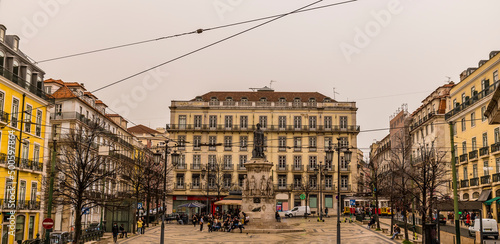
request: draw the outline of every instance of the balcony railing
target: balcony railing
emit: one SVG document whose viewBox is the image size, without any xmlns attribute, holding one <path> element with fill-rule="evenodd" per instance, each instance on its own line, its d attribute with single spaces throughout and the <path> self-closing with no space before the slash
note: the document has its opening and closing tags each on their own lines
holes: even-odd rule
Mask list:
<svg viewBox="0 0 500 244">
<path fill-rule="evenodd" d="M 479 149 L 479 156 L 484 156 L 489 154 L 489 147 L 485 146 L 487 147 L 483 147 Z"/>
<path fill-rule="evenodd" d="M 421 119 L 417 121 L 410 126 L 410 130 L 413 130 L 420 126 L 420 125 L 424 123 L 433 117 L 435 114 L 434 112 L 430 112 L 429 114 L 425 116 Z"/>
<path fill-rule="evenodd" d="M 340 191 L 343 192 L 347 192 L 351 190 L 351 185 L 341 185 L 340 187 Z"/>
<path fill-rule="evenodd" d="M 469 154 L 469 158 L 470 160 L 477 159 L 478 155 L 478 150 L 472 150 L 474 151 L 470 151 Z"/>
<path fill-rule="evenodd" d="M 186 188 L 186 184 L 176 184 L 175 187 L 176 190 L 185 190 Z"/>
<path fill-rule="evenodd" d="M 466 153 L 461 155 L 460 156 L 460 162 L 465 162 L 467 159 L 467 154 Z"/>
<path fill-rule="evenodd" d="M 28 200 L 17 200 L 17 201 L 5 199 L 0 199 L 0 208 L 4 210 L 15 210 L 13 209 L 22 210 L 40 210 L 40 201 L 32 200 L 34 201 Z"/>
<path fill-rule="evenodd" d="M 470 180 L 470 184 L 471 188 L 473 186 L 478 186 L 479 184 L 479 178 L 477 177 L 473 178 L 471 178 Z"/>
<path fill-rule="evenodd" d="M 496 173 L 492 175 L 492 181 L 495 182 L 500 182 L 500 173 Z"/>
<path fill-rule="evenodd" d="M 187 170 L 187 164 L 183 163 L 181 164 L 179 164 L 174 167 L 178 170 Z"/>
<path fill-rule="evenodd" d="M 292 171 L 295 172 L 302 172 L 304 167 L 304 165 L 293 165 L 292 167 Z"/>
<path fill-rule="evenodd" d="M 498 143 L 491 144 L 491 153 L 495 153 L 500 151 L 500 142 L 496 142 Z"/>
<path fill-rule="evenodd" d="M 2 66 L 0 66 L 0 75 L 1 75 L 11 81 L 18 85 L 27 90 L 31 93 L 45 100 L 49 101 L 53 101 L 53 99 L 50 99 L 45 93 L 42 89 L 38 88 L 36 84 L 31 84 L 17 75 L 13 73 L 9 70 Z"/>
<path fill-rule="evenodd" d="M 453 116 L 457 114 L 476 103 L 476 102 L 493 93 L 494 92 L 499 81 L 496 81 L 490 86 L 486 88 L 482 91 L 473 96 L 463 103 L 457 106 L 453 109 L 444 115 L 446 120 Z"/>
<path fill-rule="evenodd" d="M 491 175 L 485 175 L 487 176 L 483 176 L 479 179 L 481 179 L 481 184 L 487 184 L 491 183 Z"/>
<path fill-rule="evenodd" d="M 246 168 L 244 164 L 238 164 L 238 170 L 242 171 L 246 170 Z"/>
<path fill-rule="evenodd" d="M 191 166 L 191 170 L 201 170 L 202 168 L 201 164 L 193 164 L 192 162 Z"/>
<path fill-rule="evenodd" d="M 287 166 L 289 165 L 284 164 L 286 165 L 278 165 L 277 170 L 279 172 L 287 172 L 288 170 Z"/>
<path fill-rule="evenodd" d="M 0 124 L 2 124 L 6 125 L 8 123 L 9 119 L 9 113 L 3 112 L 5 111 L 0 110 Z"/>
<path fill-rule="evenodd" d="M 223 170 L 233 170 L 234 169 L 234 165 L 232 164 L 224 164 L 223 166 Z"/>
<path fill-rule="evenodd" d="M 318 125 L 313 128 L 307 125 L 296 125 L 298 126 L 290 125 L 281 126 L 275 125 L 268 125 L 261 130 L 270 131 L 306 131 L 329 132 L 360 132 L 360 125 L 334 126 L 330 126 L 326 127 L 322 125 Z M 227 126 L 223 124 L 217 125 L 213 125 L 203 124 L 200 129 L 199 125 L 189 124 L 170 124 L 168 126 L 169 130 L 182 131 L 199 130 L 203 131 L 207 130 L 212 131 L 241 131 L 256 130 L 255 125 L 246 126 L 243 128 L 239 125 L 235 124 L 230 126 Z"/>
<path fill-rule="evenodd" d="M 461 188 L 468 187 L 469 187 L 469 180 L 465 179 L 466 180 L 461 180 L 460 182 L 460 186 Z"/>
<path fill-rule="evenodd" d="M 347 167 L 342 167 L 341 165 L 340 170 L 342 172 L 348 172 L 351 170 Z"/>
<path fill-rule="evenodd" d="M 43 163 L 37 162 L 32 160 L 24 159 L 20 159 L 16 157 L 15 158 L 15 166 L 16 166 L 20 169 L 24 169 L 36 171 L 40 171 L 40 173 L 43 169 Z M 7 155 L 3 153 L 0 153 L 0 164 L 7 166 Z"/>
</svg>

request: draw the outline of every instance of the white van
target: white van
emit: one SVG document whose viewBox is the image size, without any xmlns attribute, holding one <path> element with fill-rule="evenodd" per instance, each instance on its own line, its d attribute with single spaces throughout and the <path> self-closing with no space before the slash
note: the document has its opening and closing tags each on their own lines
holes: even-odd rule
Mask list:
<svg viewBox="0 0 500 244">
<path fill-rule="evenodd" d="M 294 208 L 285 212 L 285 216 L 287 217 L 300 216 L 304 216 L 306 213 L 306 206 L 297 206 L 299 207 L 294 207 Z M 307 215 L 310 215 L 311 213 L 310 207 L 308 205 L 307 207 Z"/>
<path fill-rule="evenodd" d="M 498 239 L 499 232 L 498 231 L 498 227 L 497 223 L 495 219 L 482 219 L 483 223 L 483 236 L 492 236 L 496 239 Z M 469 227 L 469 233 L 471 236 L 475 236 L 476 232 L 480 230 L 480 223 L 479 218 L 476 218 L 473 223 L 473 224 L 474 225 Z"/>
</svg>

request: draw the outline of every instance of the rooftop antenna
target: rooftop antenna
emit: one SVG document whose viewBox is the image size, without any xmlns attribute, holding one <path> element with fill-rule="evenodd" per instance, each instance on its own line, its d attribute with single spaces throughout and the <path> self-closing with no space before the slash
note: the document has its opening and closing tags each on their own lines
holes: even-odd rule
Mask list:
<svg viewBox="0 0 500 244">
<path fill-rule="evenodd" d="M 277 82 L 277 81 L 272 80 L 271 79 L 269 88 L 272 88 L 272 83 Z"/>
<path fill-rule="evenodd" d="M 335 96 L 336 94 L 340 94 L 335 91 L 335 89 L 337 88 L 333 87 L 333 91 L 334 101 L 336 99 Z"/>
<path fill-rule="evenodd" d="M 444 76 L 449 80 L 446 82 L 451 83 L 451 77 L 447 76 Z"/>
</svg>

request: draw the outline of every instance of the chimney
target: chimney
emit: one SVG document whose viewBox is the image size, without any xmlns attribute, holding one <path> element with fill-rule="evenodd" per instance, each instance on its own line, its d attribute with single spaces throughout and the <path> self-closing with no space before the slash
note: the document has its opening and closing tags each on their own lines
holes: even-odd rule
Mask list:
<svg viewBox="0 0 500 244">
<path fill-rule="evenodd" d="M 463 81 L 467 76 L 467 70 L 463 70 L 465 71 L 461 72 L 460 77 L 460 81 Z"/>
</svg>

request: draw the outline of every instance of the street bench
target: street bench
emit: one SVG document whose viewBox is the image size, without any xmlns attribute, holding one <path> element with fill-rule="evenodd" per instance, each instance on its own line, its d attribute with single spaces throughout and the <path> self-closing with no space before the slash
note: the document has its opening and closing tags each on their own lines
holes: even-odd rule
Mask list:
<svg viewBox="0 0 500 244">
<path fill-rule="evenodd" d="M 422 240 L 413 240 L 412 242 L 415 244 L 422 244 L 423 243 Z"/>
<path fill-rule="evenodd" d="M 388 228 L 381 228 L 383 234 L 384 233 L 388 233 Z"/>
<path fill-rule="evenodd" d="M 374 224 L 369 227 L 372 229 L 376 229 L 376 224 Z"/>
<path fill-rule="evenodd" d="M 399 233 L 401 234 L 397 234 L 395 238 L 396 239 L 401 239 L 402 241 L 403 235 L 404 234 Z"/>
<path fill-rule="evenodd" d="M 366 225 L 371 221 L 369 220 L 362 220 L 362 224 L 365 225 Z"/>
</svg>

